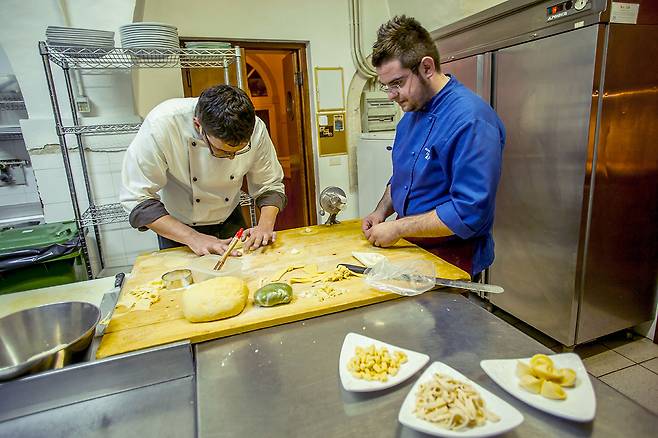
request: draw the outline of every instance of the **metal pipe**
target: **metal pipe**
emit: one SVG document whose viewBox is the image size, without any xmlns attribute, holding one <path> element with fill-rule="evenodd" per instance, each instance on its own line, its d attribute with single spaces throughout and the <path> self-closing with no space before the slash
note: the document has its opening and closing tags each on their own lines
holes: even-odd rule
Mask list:
<svg viewBox="0 0 658 438">
<path fill-rule="evenodd" d="M 228 67 L 229 69 L 229 64 L 226 58 L 224 57 L 222 63 L 223 61 L 223 69 L 224 79 L 224 83 L 228 85 L 230 84 L 229 74 Z M 239 69 L 239 65 L 237 68 Z"/>
<path fill-rule="evenodd" d="M 241 51 L 240 47 L 236 45 L 235 49 L 236 63 L 237 81 L 240 88 L 244 88 L 242 72 L 241 68 L 242 66 L 241 59 L 242 61 Z"/>
<path fill-rule="evenodd" d="M 56 132 L 58 136 L 66 175 L 75 219 L 78 226 L 78 233 L 82 246 L 82 252 L 88 279 L 93 278 L 88 250 L 83 228 L 80 226 L 81 222 L 81 214 L 78 203 L 77 194 L 75 188 L 66 139 L 61 128 L 63 124 L 58 102 L 55 85 L 48 56 L 48 52 L 44 42 L 39 42 L 39 49 L 41 54 L 52 107 L 55 121 Z"/>
<path fill-rule="evenodd" d="M 365 58 L 362 53 L 361 48 L 360 19 L 360 9 L 359 0 L 350 0 L 350 30 L 351 52 L 352 58 L 358 73 L 367 78 L 376 77 L 377 75 L 376 70 L 366 62 Z"/>
</svg>

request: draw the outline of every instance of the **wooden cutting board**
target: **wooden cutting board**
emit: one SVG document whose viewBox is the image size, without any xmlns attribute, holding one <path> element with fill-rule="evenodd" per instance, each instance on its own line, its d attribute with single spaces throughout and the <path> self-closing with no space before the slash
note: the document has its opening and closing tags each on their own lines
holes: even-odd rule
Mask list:
<svg viewBox="0 0 658 438">
<path fill-rule="evenodd" d="M 331 226 L 320 225 L 277 232 L 276 243 L 229 261 L 242 264 L 241 277 L 247 282 L 250 292 L 249 302 L 243 312 L 234 317 L 206 323 L 190 323 L 182 316 L 181 291 L 163 291 L 159 302 L 153 304 L 149 310 L 137 310 L 121 313 L 115 311 L 97 352 L 99 358 L 186 339 L 194 343 L 313 317 L 397 298 L 398 295 L 382 292 L 368 286 L 362 277 L 354 277 L 330 284 L 344 291 L 341 295 L 328 298 L 317 293 L 320 284 L 293 284 L 294 298 L 290 304 L 266 308 L 253 305 L 252 298 L 261 280 L 290 265 L 316 264 L 321 271 L 334 269 L 338 263 L 360 264 L 351 256 L 353 251 L 383 253 L 392 263 L 407 260 L 428 260 L 436 266 L 436 276 L 452 279 L 469 279 L 467 273 L 424 250 L 404 240 L 390 248 L 377 248 L 370 245 L 361 232 L 359 219 Z M 137 258 L 130 277 L 123 286 L 124 293 L 158 278 L 168 271 L 195 266 L 212 266 L 217 256 L 198 257 L 185 247 L 145 254 Z M 301 274 L 297 271 L 284 275 L 283 280 Z"/>
</svg>

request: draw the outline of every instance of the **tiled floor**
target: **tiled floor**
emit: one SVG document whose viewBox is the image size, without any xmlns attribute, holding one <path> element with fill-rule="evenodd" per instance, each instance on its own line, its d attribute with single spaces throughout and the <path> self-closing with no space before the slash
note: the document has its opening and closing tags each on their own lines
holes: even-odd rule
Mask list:
<svg viewBox="0 0 658 438">
<path fill-rule="evenodd" d="M 591 342 L 577 346 L 574 351 L 580 356 L 589 373 L 658 415 L 658 345 L 646 338 L 629 332 L 618 332 Z M 554 351 L 562 353 L 562 346 L 556 341 L 500 309 L 496 309 L 492 313 Z M 475 295 L 471 295 L 471 300 L 486 308 L 486 304 Z"/>
</svg>

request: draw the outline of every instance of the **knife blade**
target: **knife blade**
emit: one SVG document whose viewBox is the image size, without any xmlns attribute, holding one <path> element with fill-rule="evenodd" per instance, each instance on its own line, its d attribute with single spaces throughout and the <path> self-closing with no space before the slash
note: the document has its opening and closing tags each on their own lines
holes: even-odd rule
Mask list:
<svg viewBox="0 0 658 438">
<path fill-rule="evenodd" d="M 479 292 L 484 292 L 496 294 L 505 292 L 501 286 L 458 280 L 453 280 L 436 277 L 434 279 L 437 286 L 451 287 Z M 350 264 L 340 263 L 339 266 L 343 266 L 355 273 L 363 274 L 367 268 L 363 266 L 354 265 Z"/>
<path fill-rule="evenodd" d="M 118 300 L 125 277 L 123 272 L 116 274 L 113 290 L 103 295 L 100 307 L 101 311 L 101 319 L 96 328 L 95 336 L 98 337 L 102 336 L 113 314 L 114 309 Z"/>
</svg>

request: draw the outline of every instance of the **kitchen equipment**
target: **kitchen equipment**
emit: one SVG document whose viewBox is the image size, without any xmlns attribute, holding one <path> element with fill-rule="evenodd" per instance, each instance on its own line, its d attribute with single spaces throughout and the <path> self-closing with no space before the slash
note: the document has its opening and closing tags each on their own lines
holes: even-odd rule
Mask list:
<svg viewBox="0 0 658 438">
<path fill-rule="evenodd" d="M 492 105 L 506 126 L 506 141 L 493 230 L 497 256 L 490 270 L 490 280 L 503 286 L 509 293 L 490 297 L 491 303 L 569 347 L 651 320 L 658 277 L 658 226 L 658 144 L 655 140 L 655 116 L 658 112 L 658 70 L 654 64 L 658 56 L 658 2 L 646 0 L 624 3 L 603 0 L 541 1 L 508 1 L 431 33 L 441 52 L 441 70 L 450 73 Z"/>
<path fill-rule="evenodd" d="M 361 134 L 357 144 L 358 190 L 358 202 L 359 216 L 364 217 L 374 211 L 385 190 L 392 173 L 392 152 L 395 134 L 395 131 L 385 131 L 381 132 L 374 132 Z"/>
<path fill-rule="evenodd" d="M 243 228 L 240 228 L 234 237 L 233 237 L 224 253 L 213 268 L 215 270 L 220 270 L 226 261 L 233 251 L 238 242 L 242 236 L 243 232 Z"/>
<path fill-rule="evenodd" d="M 323 190 L 320 195 L 320 215 L 324 216 L 325 212 L 329 213 L 329 217 L 325 223 L 325 225 L 332 225 L 340 223 L 336 218 L 337 214 L 341 212 L 345 208 L 347 201 L 347 197 L 344 191 L 337 187 L 330 186 Z"/>
<path fill-rule="evenodd" d="M 116 274 L 113 290 L 103 295 L 100 306 L 101 314 L 101 319 L 96 328 L 96 337 L 103 335 L 106 327 L 110 320 L 119 297 L 123 283 L 125 278 L 125 274 L 121 272 Z"/>
<path fill-rule="evenodd" d="M 368 286 L 362 277 L 354 277 L 327 284 L 347 292 L 327 297 L 317 292 L 317 284 L 305 283 L 293 285 L 294 299 L 288 304 L 267 308 L 255 306 L 250 298 L 243 312 L 231 318 L 199 324 L 190 323 L 184 317 L 181 310 L 182 290 L 166 291 L 158 302 L 153 303 L 148 311 L 115 312 L 102 338 L 96 356 L 100 358 L 180 340 L 188 339 L 195 343 L 295 321 L 398 298 L 395 294 L 382 292 Z M 330 227 L 319 225 L 310 227 L 310 233 L 301 228 L 278 231 L 276 242 L 254 253 L 248 253 L 238 258 L 229 258 L 224 269 L 216 273 L 221 275 L 232 261 L 241 261 L 244 268 L 236 274 L 247 283 L 251 295 L 261 287 L 262 280 L 271 278 L 276 273 L 292 265 L 304 265 L 313 264 L 323 271 L 333 271 L 339 262 L 350 260 L 353 251 L 372 251 L 372 245 L 363 238 L 359 220 L 350 220 Z M 193 271 L 194 280 L 198 283 L 194 264 L 190 264 L 190 251 L 185 247 L 141 255 L 136 259 L 133 270 L 124 287 L 128 290 L 141 286 L 161 277 L 164 272 L 187 267 Z M 453 279 L 469 279 L 467 273 L 408 242 L 402 241 L 397 245 L 382 251 L 392 263 L 402 263 L 409 260 L 424 260 L 432 263 L 441 277 Z M 283 281 L 301 272 L 294 271 L 283 277 Z"/>
<path fill-rule="evenodd" d="M 503 288 L 495 285 L 478 283 L 467 281 L 453 280 L 436 277 L 434 279 L 436 286 L 447 287 L 469 290 L 477 292 L 483 292 L 495 294 L 499 294 L 504 292 Z M 364 274 L 367 268 L 367 267 L 343 263 L 339 263 L 339 266 L 343 266 L 355 273 Z"/>
<path fill-rule="evenodd" d="M 166 273 L 162 275 L 162 279 L 164 283 L 165 288 L 171 290 L 183 288 L 189 286 L 193 284 L 193 280 L 192 271 L 189 269 L 178 269 Z"/>
<path fill-rule="evenodd" d="M 14 378 L 27 373 L 32 373 L 66 365 L 81 357 L 91 342 L 96 326 L 100 319 L 100 309 L 93 304 L 81 302 L 64 302 L 40 306 L 10 314 L 0 319 L 0 332 L 3 336 L 0 340 L 0 381 Z"/>
</svg>

